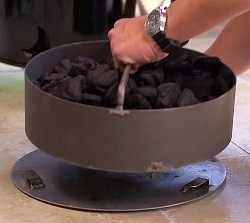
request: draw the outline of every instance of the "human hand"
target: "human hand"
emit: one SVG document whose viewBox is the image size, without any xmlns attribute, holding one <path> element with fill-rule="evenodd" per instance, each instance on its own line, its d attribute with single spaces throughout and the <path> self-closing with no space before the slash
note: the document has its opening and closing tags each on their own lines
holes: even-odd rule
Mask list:
<svg viewBox="0 0 250 223">
<path fill-rule="evenodd" d="M 113 29 L 109 31 L 108 37 L 109 37 L 112 54 L 115 62 L 117 66 L 123 69 L 125 64 L 131 64 L 135 69 L 144 64 L 149 63 L 155 62 L 163 59 L 167 54 L 161 51 L 158 45 L 154 41 L 146 32 L 144 26 L 146 17 L 142 16 L 142 17 L 133 18 L 129 19 L 121 19 L 116 22 Z"/>
</svg>

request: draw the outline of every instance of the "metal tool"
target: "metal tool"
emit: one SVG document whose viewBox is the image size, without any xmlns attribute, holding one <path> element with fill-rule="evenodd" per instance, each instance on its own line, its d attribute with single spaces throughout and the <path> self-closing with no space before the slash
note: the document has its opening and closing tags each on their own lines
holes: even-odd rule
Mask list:
<svg viewBox="0 0 250 223">
<path fill-rule="evenodd" d="M 131 71 L 131 65 L 126 65 L 126 66 L 123 72 L 118 89 L 117 98 L 117 109 L 121 111 L 123 111 L 125 98 L 126 90 L 127 85 Z"/>
</svg>

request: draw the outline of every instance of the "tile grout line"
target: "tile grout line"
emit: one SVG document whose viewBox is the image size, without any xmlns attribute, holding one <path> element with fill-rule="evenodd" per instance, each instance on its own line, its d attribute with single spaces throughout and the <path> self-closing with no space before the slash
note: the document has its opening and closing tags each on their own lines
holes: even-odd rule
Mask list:
<svg viewBox="0 0 250 223">
<path fill-rule="evenodd" d="M 244 152 L 248 154 L 249 156 L 250 154 L 250 152 L 249 152 L 241 146 L 236 143 L 237 142 L 232 141 L 232 145 L 233 144 Z"/>
<path fill-rule="evenodd" d="M 161 210 L 159 212 L 161 215 L 162 216 L 167 220 L 170 222 L 168 223 L 177 223 L 176 220 L 171 218 L 168 212 L 169 211 L 165 211 Z"/>
</svg>

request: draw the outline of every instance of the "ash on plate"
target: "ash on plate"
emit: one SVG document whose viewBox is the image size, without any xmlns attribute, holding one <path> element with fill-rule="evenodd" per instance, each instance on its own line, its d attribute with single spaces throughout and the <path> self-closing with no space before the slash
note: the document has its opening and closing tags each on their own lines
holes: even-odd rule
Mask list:
<svg viewBox="0 0 250 223">
<path fill-rule="evenodd" d="M 126 95 L 124 109 L 157 109 L 187 106 L 211 100 L 222 95 L 230 89 L 233 85 L 233 76 L 231 71 L 216 57 L 200 56 L 192 56 L 184 53 L 178 56 L 170 56 L 160 62 L 146 65 L 140 68 L 137 73 L 130 77 L 126 91 Z M 58 97 L 68 100 L 89 105 L 100 106 L 112 108 L 116 107 L 116 99 L 117 91 L 121 74 L 114 69 L 112 65 L 98 62 L 90 58 L 78 57 L 72 60 L 66 59 L 55 66 L 53 70 L 41 76 L 36 83 L 41 89 Z"/>
</svg>

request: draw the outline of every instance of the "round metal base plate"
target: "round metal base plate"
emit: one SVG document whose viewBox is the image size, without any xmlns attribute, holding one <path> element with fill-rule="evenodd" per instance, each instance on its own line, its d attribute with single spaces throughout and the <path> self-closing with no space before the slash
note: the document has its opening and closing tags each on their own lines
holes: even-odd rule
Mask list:
<svg viewBox="0 0 250 223">
<path fill-rule="evenodd" d="M 90 170 L 71 165 L 63 162 L 38 150 L 28 154 L 16 162 L 12 172 L 12 180 L 16 187 L 24 193 L 38 200 L 62 207 L 84 210 L 105 211 L 135 211 L 156 209 L 174 206 L 186 203 L 200 199 L 210 194 L 219 188 L 224 182 L 226 175 L 226 171 L 223 165 L 216 160 L 212 160 L 177 169 L 167 173 L 146 173 L 142 174 L 114 173 Z"/>
</svg>

